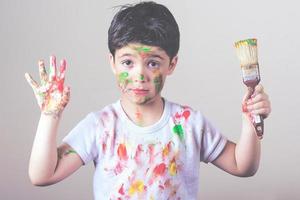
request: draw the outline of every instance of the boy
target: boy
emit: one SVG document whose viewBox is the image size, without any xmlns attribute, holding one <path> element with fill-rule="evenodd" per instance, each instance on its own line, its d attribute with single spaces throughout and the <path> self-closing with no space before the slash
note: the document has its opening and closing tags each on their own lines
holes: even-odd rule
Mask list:
<svg viewBox="0 0 300 200">
<path fill-rule="evenodd" d="M 108 106 L 97 112 L 90 113 L 63 139 L 63 143 L 57 149 L 56 138 L 58 125 L 63 110 L 69 101 L 70 89 L 64 86 L 65 61 L 61 61 L 60 74 L 56 73 L 56 64 L 55 57 L 51 57 L 49 76 L 47 75 L 43 61 L 38 62 L 42 82 L 40 87 L 27 73 L 26 77 L 35 93 L 42 112 L 32 150 L 29 167 L 30 179 L 34 185 L 50 185 L 62 180 L 84 165 L 93 160 L 96 168 L 94 178 L 94 199 L 190 199 L 197 199 L 199 184 L 199 169 L 200 161 L 212 163 L 226 172 L 238 176 L 253 176 L 258 168 L 260 156 L 260 143 L 249 117 L 250 113 L 260 114 L 267 117 L 271 110 L 269 100 L 261 85 L 256 87 L 254 95 L 248 98 L 246 93 L 243 103 L 242 133 L 239 142 L 236 144 L 226 139 L 201 113 L 190 108 L 173 103 L 160 96 L 166 77 L 174 71 L 178 59 L 177 54 L 179 47 L 179 31 L 178 26 L 173 16 L 165 6 L 151 2 L 143 2 L 132 6 L 124 7 L 114 17 L 108 32 L 111 68 L 116 77 L 121 94 L 120 100 Z"/>
</svg>

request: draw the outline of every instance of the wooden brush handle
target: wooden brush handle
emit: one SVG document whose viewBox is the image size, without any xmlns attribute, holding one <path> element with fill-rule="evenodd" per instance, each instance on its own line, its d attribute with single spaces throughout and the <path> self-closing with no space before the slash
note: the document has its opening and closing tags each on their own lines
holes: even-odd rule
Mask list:
<svg viewBox="0 0 300 200">
<path fill-rule="evenodd" d="M 252 122 L 255 128 L 257 136 L 258 136 L 260 140 L 261 139 L 263 138 L 264 130 L 264 121 L 262 116 L 260 115 L 252 114 Z M 248 87 L 248 88 L 250 92 L 248 97 L 250 98 L 250 97 L 254 92 L 254 90 L 255 86 L 250 86 L 252 87 Z"/>
</svg>

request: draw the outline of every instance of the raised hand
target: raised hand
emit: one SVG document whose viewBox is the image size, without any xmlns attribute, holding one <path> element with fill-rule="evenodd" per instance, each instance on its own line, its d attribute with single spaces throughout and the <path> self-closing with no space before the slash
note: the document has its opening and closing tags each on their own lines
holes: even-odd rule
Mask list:
<svg viewBox="0 0 300 200">
<path fill-rule="evenodd" d="M 64 86 L 65 73 L 66 67 L 66 60 L 62 60 L 60 64 L 60 68 L 59 73 L 57 73 L 56 64 L 56 60 L 55 56 L 50 56 L 50 64 L 49 73 L 47 74 L 45 67 L 44 61 L 40 60 L 38 63 L 39 67 L 39 71 L 41 83 L 40 85 L 34 80 L 32 78 L 28 73 L 24 74 L 26 79 L 32 88 L 36 97 L 39 106 L 43 114 L 52 115 L 58 117 L 62 112 L 66 106 L 69 101 L 70 95 L 70 88 Z"/>
</svg>

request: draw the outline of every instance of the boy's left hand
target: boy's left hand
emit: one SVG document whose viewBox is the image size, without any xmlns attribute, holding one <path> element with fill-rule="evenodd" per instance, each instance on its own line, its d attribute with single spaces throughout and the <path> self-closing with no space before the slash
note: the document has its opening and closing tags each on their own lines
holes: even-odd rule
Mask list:
<svg viewBox="0 0 300 200">
<path fill-rule="evenodd" d="M 254 91 L 252 95 L 250 97 L 251 91 L 249 88 L 247 93 L 244 97 L 243 102 L 243 112 L 248 113 L 259 115 L 260 115 L 264 118 L 267 118 L 271 112 L 271 103 L 270 103 L 268 95 L 264 92 L 264 89 L 262 85 L 260 84 L 256 86 Z"/>
</svg>

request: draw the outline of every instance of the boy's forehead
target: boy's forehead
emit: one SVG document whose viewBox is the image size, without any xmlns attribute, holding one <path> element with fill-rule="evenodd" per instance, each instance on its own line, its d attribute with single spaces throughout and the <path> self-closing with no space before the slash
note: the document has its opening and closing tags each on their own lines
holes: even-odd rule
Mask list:
<svg viewBox="0 0 300 200">
<path fill-rule="evenodd" d="M 131 43 L 121 48 L 116 50 L 116 53 L 120 54 L 127 53 L 153 53 L 166 54 L 166 52 L 161 48 L 157 46 L 151 46 L 139 43 Z"/>
</svg>

